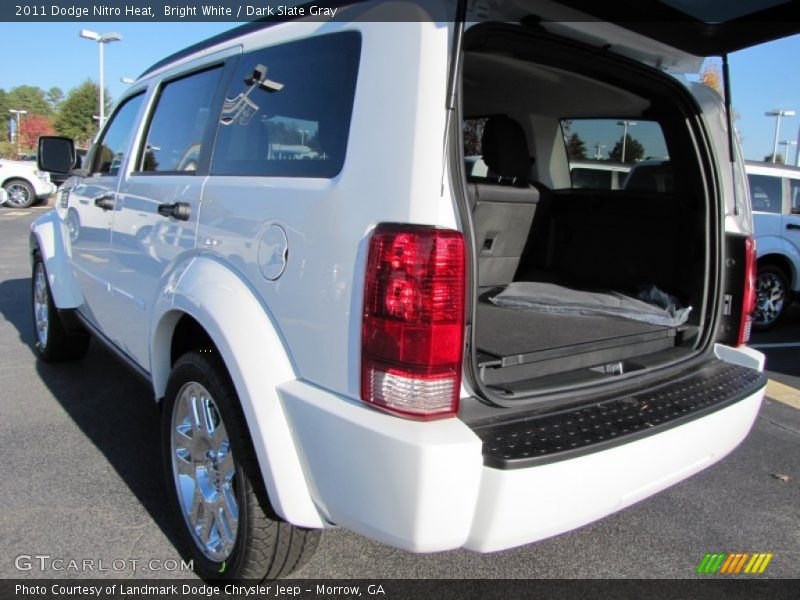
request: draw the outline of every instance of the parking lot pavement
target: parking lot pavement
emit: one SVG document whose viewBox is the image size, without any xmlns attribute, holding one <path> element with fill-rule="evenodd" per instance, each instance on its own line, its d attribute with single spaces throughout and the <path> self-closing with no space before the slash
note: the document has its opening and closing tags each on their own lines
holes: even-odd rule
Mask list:
<svg viewBox="0 0 800 600">
<path fill-rule="evenodd" d="M 0 495 L 0 577 L 82 577 L 91 576 L 192 577 L 192 573 L 168 571 L 165 567 L 180 558 L 174 546 L 175 526 L 166 506 L 158 447 L 158 414 L 148 388 L 95 343 L 84 361 L 66 365 L 41 364 L 33 356 L 29 306 L 29 264 L 26 255 L 28 225 L 43 208 L 17 212 L 0 208 L 0 442 L 3 480 Z M 725 460 L 687 481 L 608 518 L 565 535 L 517 549 L 485 555 L 461 551 L 414 556 L 340 529 L 326 532 L 316 555 L 297 575 L 303 577 L 436 578 L 692 578 L 706 552 L 769 552 L 775 555 L 762 577 L 800 577 L 800 411 L 768 398 L 749 438 Z M 17 570 L 16 557 L 35 554 L 78 560 L 126 561 L 120 571 L 92 572 Z M 797 363 L 778 350 L 768 349 L 768 367 L 785 386 L 797 386 Z M 783 339 L 785 332 L 777 331 L 753 340 Z"/>
<path fill-rule="evenodd" d="M 793 304 L 778 325 L 772 330 L 765 332 L 755 332 L 752 336 L 751 345 L 766 354 L 766 370 L 771 380 L 768 389 L 767 394 L 794 407 L 800 409 L 800 301 Z"/>
</svg>

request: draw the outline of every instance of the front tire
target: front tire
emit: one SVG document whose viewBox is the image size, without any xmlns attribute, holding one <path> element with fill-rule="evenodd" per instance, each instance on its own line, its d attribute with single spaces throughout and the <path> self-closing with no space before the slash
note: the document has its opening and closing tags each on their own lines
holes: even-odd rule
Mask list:
<svg viewBox="0 0 800 600">
<path fill-rule="evenodd" d="M 187 353 L 176 362 L 169 380 L 162 415 L 162 444 L 165 474 L 171 505 L 176 512 L 184 551 L 193 561 L 195 571 L 203 578 L 260 579 L 282 577 L 297 569 L 311 557 L 319 541 L 320 531 L 296 527 L 282 520 L 272 509 L 264 487 L 248 430 L 234 387 L 221 360 L 211 351 Z"/>
<path fill-rule="evenodd" d="M 772 328 L 778 323 L 791 301 L 788 278 L 781 268 L 768 264 L 759 266 L 756 281 L 756 305 L 753 315 L 753 327 L 757 330 L 764 331 Z"/>
<path fill-rule="evenodd" d="M 35 350 L 39 358 L 47 362 L 60 362 L 80 359 L 87 353 L 90 340 L 89 336 L 84 333 L 73 334 L 66 331 L 55 307 L 43 262 L 40 254 L 35 252 L 32 276 L 32 303 Z"/>
<path fill-rule="evenodd" d="M 36 194 L 34 188 L 28 181 L 21 179 L 13 179 L 6 182 L 3 186 L 7 193 L 7 204 L 12 207 L 17 208 L 28 208 L 36 201 Z"/>
</svg>

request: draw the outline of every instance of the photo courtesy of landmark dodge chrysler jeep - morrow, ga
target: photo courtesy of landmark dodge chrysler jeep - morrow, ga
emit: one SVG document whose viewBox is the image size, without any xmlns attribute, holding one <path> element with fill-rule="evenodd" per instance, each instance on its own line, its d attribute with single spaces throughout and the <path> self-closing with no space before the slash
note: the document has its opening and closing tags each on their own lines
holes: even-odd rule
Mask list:
<svg viewBox="0 0 800 600">
<path fill-rule="evenodd" d="M 356 3 L 339 9 L 336 22 L 251 23 L 186 49 L 150 67 L 123 95 L 80 169 L 73 169 L 74 144 L 65 138 L 41 138 L 40 167 L 71 175 L 58 194 L 54 209 L 34 222 L 30 238 L 36 352 L 47 362 L 82 358 L 92 338 L 108 347 L 150 383 L 161 410 L 165 479 L 187 554 L 204 577 L 282 577 L 309 559 L 324 528 L 339 526 L 408 551 L 431 552 L 459 548 L 488 552 L 523 545 L 582 526 L 645 498 L 717 462 L 746 438 L 764 395 L 763 355 L 746 346 L 754 300 L 755 252 L 744 168 L 724 101 L 711 89 L 672 75 L 697 71 L 703 59 L 793 32 L 783 3 L 744 29 L 741 14 L 677 13 L 669 0 L 630 3 L 630 17 L 660 14 L 670 25 L 614 19 L 605 3 L 511 1 L 486 4 L 443 2 Z M 648 156 L 663 157 L 636 170 L 622 189 L 572 188 L 565 131 L 635 119 Z M 484 174 L 468 173 L 465 158 L 479 156 L 488 167 Z"/>
</svg>

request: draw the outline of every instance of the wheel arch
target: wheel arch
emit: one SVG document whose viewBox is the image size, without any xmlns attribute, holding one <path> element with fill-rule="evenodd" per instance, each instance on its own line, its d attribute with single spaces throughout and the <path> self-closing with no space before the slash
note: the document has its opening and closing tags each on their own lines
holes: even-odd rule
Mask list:
<svg viewBox="0 0 800 600">
<path fill-rule="evenodd" d="M 55 211 L 49 211 L 34 221 L 31 225 L 29 237 L 29 257 L 32 268 L 34 253 L 38 251 L 42 257 L 55 306 L 60 309 L 78 308 L 83 302 L 83 298 L 80 288 L 75 280 L 69 261 L 68 244 L 63 225 Z"/>
<path fill-rule="evenodd" d="M 36 193 L 36 188 L 34 183 L 23 176 L 19 175 L 11 175 L 6 177 L 0 182 L 0 186 L 3 187 L 8 183 L 15 180 L 19 180 L 24 182 L 28 184 L 34 191 L 34 196 Z"/>
<path fill-rule="evenodd" d="M 784 254 L 780 253 L 770 253 L 759 257 L 757 263 L 759 267 L 766 265 L 771 265 L 777 267 L 783 271 L 789 279 L 789 286 L 791 290 L 796 290 L 798 286 L 798 275 L 794 264 L 791 259 Z"/>
<path fill-rule="evenodd" d="M 152 379 L 156 398 L 163 399 L 172 365 L 184 351 L 206 348 L 218 352 L 236 389 L 253 443 L 261 472 L 273 508 L 283 518 L 297 526 L 322 528 L 326 525 L 313 501 L 300 458 L 276 387 L 280 384 L 297 378 L 283 342 L 266 309 L 250 288 L 238 275 L 213 258 L 195 257 L 189 263 L 178 268 L 168 277 L 154 307 L 150 350 Z"/>
</svg>

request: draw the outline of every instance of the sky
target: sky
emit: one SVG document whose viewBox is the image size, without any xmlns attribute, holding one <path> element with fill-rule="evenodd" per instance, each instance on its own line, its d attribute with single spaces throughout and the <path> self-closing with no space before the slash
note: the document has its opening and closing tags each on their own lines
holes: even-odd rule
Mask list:
<svg viewBox="0 0 800 600">
<path fill-rule="evenodd" d="M 78 32 L 82 27 L 102 33 L 118 32 L 124 40 L 105 46 L 106 88 L 117 99 L 127 86 L 119 80 L 123 77 L 136 77 L 152 64 L 174 52 L 208 37 L 235 27 L 235 23 L 201 23 L 184 21 L 168 23 L 0 23 L 0 54 L 3 58 L 0 70 L 0 88 L 7 90 L 19 85 L 34 85 L 47 89 L 56 85 L 66 92 L 89 78 L 98 80 L 98 43 L 80 38 Z M 742 137 L 745 158 L 759 161 L 772 152 L 776 118 L 764 116 L 765 112 L 776 108 L 798 110 L 798 116 L 782 119 L 780 140 L 797 140 L 800 129 L 800 70 L 796 67 L 800 49 L 800 34 L 732 54 L 730 58 L 733 106 L 741 118 L 736 123 Z M 797 146 L 793 146 L 789 157 L 793 163 Z M 779 146 L 780 154 L 785 147 Z"/>
</svg>

